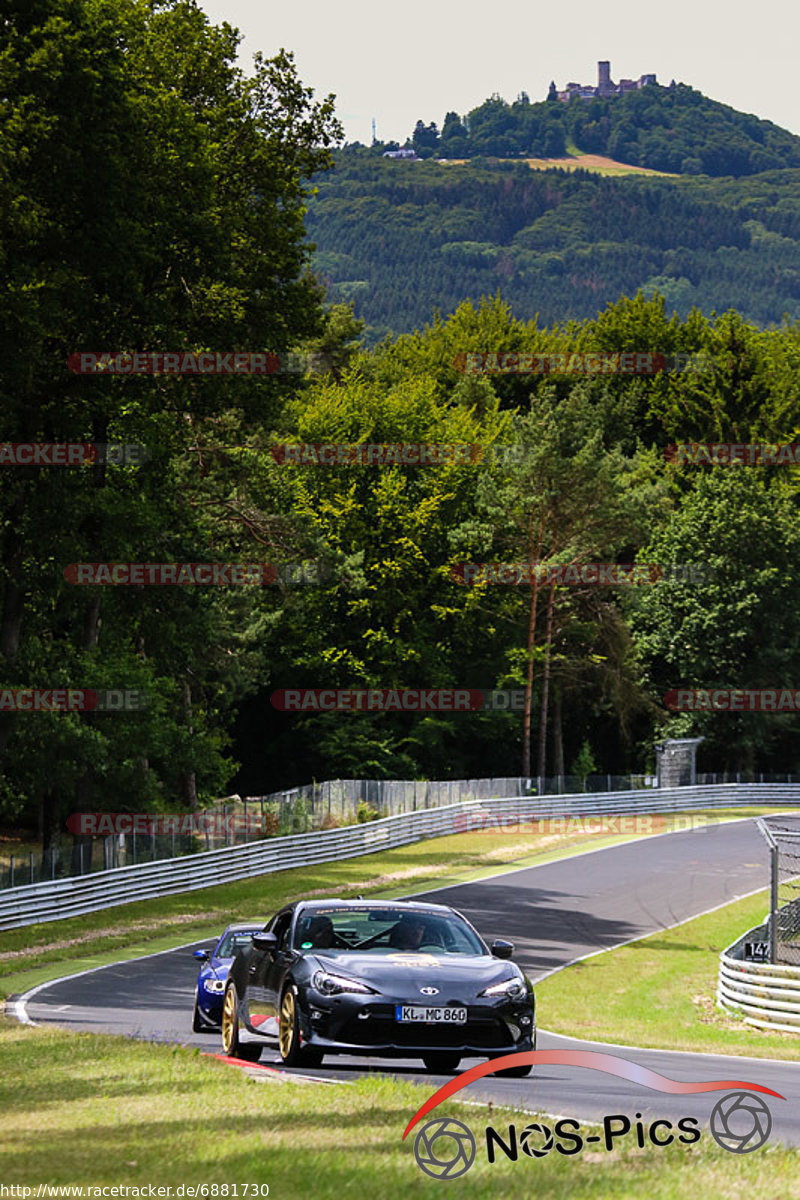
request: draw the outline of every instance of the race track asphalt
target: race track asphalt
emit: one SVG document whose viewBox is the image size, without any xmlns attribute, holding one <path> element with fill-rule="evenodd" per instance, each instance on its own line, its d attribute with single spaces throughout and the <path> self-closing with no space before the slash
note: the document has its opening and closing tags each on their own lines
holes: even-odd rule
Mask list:
<svg viewBox="0 0 800 1200">
<path fill-rule="evenodd" d="M 768 885 L 767 850 L 753 820 L 713 824 L 697 830 L 655 836 L 545 864 L 416 895 L 456 907 L 470 919 L 487 941 L 502 936 L 516 942 L 515 959 L 534 980 L 573 960 L 674 925 Z M 118 1033 L 148 1040 L 178 1042 L 219 1052 L 219 1035 L 191 1033 L 191 1010 L 197 965 L 188 947 L 103 968 L 42 986 L 22 1002 L 29 1019 L 75 1030 Z M 516 1080 L 489 1076 L 468 1086 L 458 1098 L 509 1105 L 526 1110 L 595 1121 L 612 1114 L 676 1120 L 683 1115 L 699 1117 L 703 1128 L 722 1091 L 679 1097 L 592 1070 L 563 1065 L 535 1067 L 530 1078 Z M 793 1062 L 630 1048 L 583 1042 L 540 1031 L 538 1049 L 596 1050 L 617 1055 L 674 1079 L 691 1082 L 734 1078 L 771 1087 L 787 1100 L 766 1097 L 774 1121 L 771 1141 L 800 1146 L 800 1061 Z M 319 1071 L 303 1072 L 325 1078 L 351 1079 L 368 1070 L 421 1081 L 433 1090 L 451 1076 L 429 1076 L 416 1061 L 331 1057 Z M 277 1055 L 265 1049 L 261 1063 L 279 1065 Z M 800 1045 L 792 1039 L 785 1054 L 800 1057 Z M 482 1060 L 463 1060 L 462 1070 Z"/>
</svg>

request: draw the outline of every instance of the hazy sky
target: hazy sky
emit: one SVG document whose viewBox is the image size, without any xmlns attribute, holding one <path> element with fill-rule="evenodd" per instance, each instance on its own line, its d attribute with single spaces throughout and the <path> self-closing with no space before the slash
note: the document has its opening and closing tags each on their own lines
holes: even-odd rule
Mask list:
<svg viewBox="0 0 800 1200">
<path fill-rule="evenodd" d="M 398 5 L 362 0 L 286 0 L 279 4 L 265 0 L 198 0 L 214 23 L 226 20 L 242 31 L 241 66 L 248 68 L 256 49 L 270 55 L 282 47 L 294 51 L 301 81 L 321 97 L 333 91 L 348 140 L 371 141 L 371 118 L 376 118 L 378 138 L 405 140 L 418 118 L 441 125 L 446 110 L 464 113 L 496 91 L 510 102 L 524 89 L 534 101 L 544 98 L 551 78 L 563 89 L 567 81 L 595 84 L 598 59 L 610 59 L 613 80 L 655 72 L 659 83 L 686 82 L 714 99 L 768 119 L 800 135 L 800 96 L 798 58 L 800 7 L 797 0 L 677 0 L 657 5 L 640 0 L 550 0 L 546 4 L 508 0 L 498 5 L 440 0 L 404 0 Z"/>
</svg>

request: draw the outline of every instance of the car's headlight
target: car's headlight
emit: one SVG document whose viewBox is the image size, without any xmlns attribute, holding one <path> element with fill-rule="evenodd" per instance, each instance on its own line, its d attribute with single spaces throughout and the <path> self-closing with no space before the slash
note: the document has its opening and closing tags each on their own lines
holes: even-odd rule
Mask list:
<svg viewBox="0 0 800 1200">
<path fill-rule="evenodd" d="M 323 995 L 331 995 L 345 993 L 377 994 L 373 989 L 359 982 L 340 975 L 321 970 L 317 970 L 312 977 L 312 986 Z"/>
<path fill-rule="evenodd" d="M 214 993 L 224 993 L 225 989 L 225 981 L 217 979 L 206 979 L 204 982 L 204 986 L 207 991 Z"/>
<path fill-rule="evenodd" d="M 515 977 L 504 980 L 484 989 L 480 994 L 482 996 L 499 996 L 504 995 L 513 1000 L 522 1000 L 527 994 L 527 989 L 523 981 Z"/>
</svg>

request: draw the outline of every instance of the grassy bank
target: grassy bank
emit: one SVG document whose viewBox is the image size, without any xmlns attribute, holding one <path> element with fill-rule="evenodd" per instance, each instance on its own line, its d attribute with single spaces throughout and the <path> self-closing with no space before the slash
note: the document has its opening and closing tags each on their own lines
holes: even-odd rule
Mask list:
<svg viewBox="0 0 800 1200">
<path fill-rule="evenodd" d="M 566 968 L 537 984 L 537 1000 L 544 1024 L 554 1031 L 576 1037 L 628 1045 L 792 1060 L 800 1059 L 800 1034 L 760 1031 L 716 1008 L 715 1000 L 719 953 L 748 929 L 762 922 L 770 901 L 767 890 L 706 915 Z"/>
<path fill-rule="evenodd" d="M 513 866 L 533 865 L 630 840 L 630 836 L 585 832 L 568 821 L 537 833 L 525 832 L 531 824 L 523 822 L 504 830 L 455 834 L 343 861 L 263 875 L 229 884 L 119 906 L 83 916 L 0 932 L 0 998 L 63 974 L 216 936 L 230 920 L 267 916 L 291 899 L 321 895 L 349 896 L 364 895 L 398 896 L 495 874 Z M 690 824 L 760 815 L 770 808 L 751 808 L 677 814 L 666 819 L 684 827 Z"/>
<path fill-rule="evenodd" d="M 447 1185 L 424 1176 L 413 1159 L 413 1132 L 404 1143 L 401 1134 L 413 1114 L 432 1090 L 388 1078 L 367 1077 L 350 1084 L 313 1085 L 263 1075 L 257 1082 L 225 1064 L 188 1049 L 139 1043 L 119 1038 L 26 1028 L 0 1019 L 0 1054 L 6 1066 L 0 1078 L 3 1119 L 0 1137 L 4 1185 L 208 1185 L 207 1196 L 220 1185 L 267 1184 L 274 1200 L 337 1200 L 369 1194 L 390 1200 L 412 1194 L 439 1196 Z M 474 1133 L 479 1147 L 474 1165 L 452 1189 L 463 1200 L 513 1200 L 533 1192 L 559 1200 L 642 1200 L 667 1200 L 696 1195 L 767 1200 L 800 1196 L 800 1153 L 771 1145 L 751 1155 L 736 1156 L 716 1147 L 706 1131 L 694 1146 L 636 1149 L 636 1143 L 564 1157 L 555 1152 L 538 1159 L 486 1163 L 482 1134 L 487 1123 L 504 1132 L 512 1120 L 520 1130 L 530 1118 L 496 1107 L 492 1110 L 449 1102 L 436 1111 L 462 1120 Z"/>
</svg>

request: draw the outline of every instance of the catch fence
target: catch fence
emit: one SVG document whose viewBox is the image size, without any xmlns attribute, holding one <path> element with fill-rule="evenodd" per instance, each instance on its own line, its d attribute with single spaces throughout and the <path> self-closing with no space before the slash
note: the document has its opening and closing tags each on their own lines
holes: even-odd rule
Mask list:
<svg viewBox="0 0 800 1200">
<path fill-rule="evenodd" d="M 769 954 L 771 963 L 800 966 L 800 819 L 792 816 L 771 816 L 759 820 L 758 825 L 769 846 L 770 856 L 771 894 L 769 924 Z"/>
</svg>

